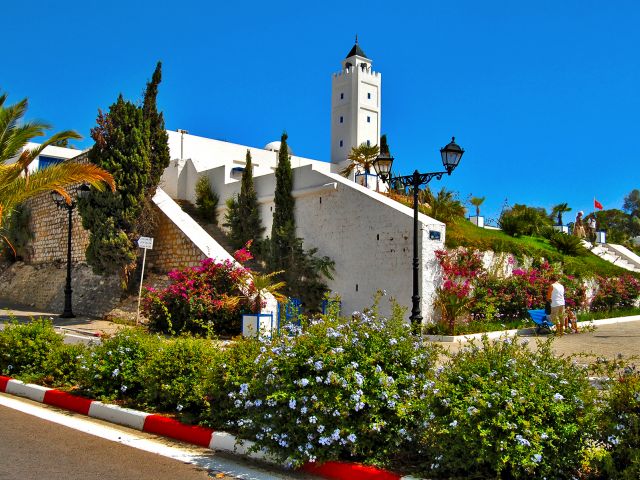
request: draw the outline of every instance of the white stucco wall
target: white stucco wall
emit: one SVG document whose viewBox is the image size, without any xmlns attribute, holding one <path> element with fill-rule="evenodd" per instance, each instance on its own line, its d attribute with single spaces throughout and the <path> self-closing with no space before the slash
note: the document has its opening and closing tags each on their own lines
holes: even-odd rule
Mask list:
<svg viewBox="0 0 640 480">
<path fill-rule="evenodd" d="M 297 235 L 305 239 L 305 248 L 318 248 L 318 254 L 330 257 L 336 264 L 335 279 L 329 282 L 330 289 L 342 296 L 344 314 L 370 306 L 376 290 L 385 290 L 403 306 L 411 307 L 412 283 L 412 253 L 413 210 L 330 171 L 330 163 L 293 156 L 291 160 L 293 169 L 294 187 L 293 195 L 296 200 Z M 173 160 L 163 176 L 163 188 L 171 196 L 195 202 L 195 184 L 200 176 L 207 175 L 215 191 L 220 197 L 218 220 L 221 225 L 224 221 L 225 200 L 240 191 L 239 175 L 232 177 L 231 169 L 243 163 L 247 147 L 185 134 L 184 153 L 186 160 Z M 440 276 L 434 251 L 444 247 L 445 225 L 421 213 L 419 239 L 420 248 L 422 312 L 426 322 L 431 319 L 433 295 Z M 274 202 L 276 153 L 250 147 L 253 162 L 258 164 L 254 171 L 254 181 L 259 201 L 265 236 L 270 235 Z M 172 159 L 180 150 L 180 133 L 169 132 Z M 429 240 L 429 229 L 440 233 L 440 241 Z"/>
<path fill-rule="evenodd" d="M 373 295 L 379 290 L 384 290 L 410 310 L 412 290 L 412 251 L 413 210 L 377 193 L 353 183 L 339 175 L 317 171 L 313 165 L 293 169 L 297 232 L 305 241 L 305 248 L 318 247 L 318 254 L 330 257 L 337 264 L 334 279 L 329 282 L 329 287 L 343 299 L 343 313 L 347 314 L 371 305 Z M 444 247 L 445 225 L 420 213 L 420 243 L 422 313 L 427 322 L 431 317 L 433 293 L 440 279 L 434 251 Z M 265 236 L 270 235 L 274 203 L 275 175 L 257 177 L 254 180 L 259 199 Z M 240 186 L 237 182 L 226 186 L 225 195 L 236 194 Z M 429 229 L 440 233 L 440 241 L 429 240 Z M 225 209 L 222 201 L 219 210 L 219 221 L 223 221 Z M 224 176 L 220 168 L 208 173 L 220 177 Z M 388 305 L 384 304 L 382 310 L 388 312 Z"/>
<path fill-rule="evenodd" d="M 55 146 L 46 146 L 40 155 L 65 160 L 73 158 L 83 153 L 86 150 L 82 150 Z M 29 165 L 29 171 L 32 172 L 39 168 L 39 156 Z M 22 151 L 34 149 L 40 147 L 41 144 L 29 142 L 22 149 Z M 7 164 L 15 163 L 18 157 L 14 157 L 7 162 Z"/>
</svg>

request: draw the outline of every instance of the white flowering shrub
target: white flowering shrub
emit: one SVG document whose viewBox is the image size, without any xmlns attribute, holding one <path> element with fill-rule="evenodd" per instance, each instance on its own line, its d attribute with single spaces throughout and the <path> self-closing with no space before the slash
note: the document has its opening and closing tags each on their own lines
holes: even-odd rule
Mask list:
<svg viewBox="0 0 640 480">
<path fill-rule="evenodd" d="M 300 327 L 290 326 L 288 334 L 263 343 L 255 360 L 255 370 L 237 389 L 227 393 L 235 411 L 230 427 L 237 429 L 243 436 L 256 442 L 258 448 L 265 448 L 292 467 L 306 463 L 341 459 L 358 460 L 374 464 L 389 464 L 397 453 L 413 420 L 411 413 L 412 405 L 420 393 L 418 386 L 430 381 L 438 348 L 423 343 L 411 334 L 410 326 L 403 321 L 403 311 L 395 306 L 392 318 L 381 317 L 375 306 L 369 311 L 355 314 L 349 319 L 324 316 Z"/>
<path fill-rule="evenodd" d="M 91 397 L 104 400 L 125 399 L 135 398 L 143 389 L 143 380 L 140 374 L 141 368 L 149 359 L 152 351 L 156 351 L 160 348 L 161 339 L 155 336 L 149 335 L 140 330 L 128 329 L 120 332 L 110 338 L 104 339 L 102 343 L 88 352 L 81 361 L 79 385 L 82 392 Z"/>
<path fill-rule="evenodd" d="M 623 480 L 640 479 L 640 371 L 633 365 L 627 367 L 612 379 L 610 387 L 605 393 L 605 406 L 599 420 L 601 425 L 600 436 L 600 443 L 606 452 L 600 460 L 598 468 L 602 473 L 601 478 L 614 478 Z"/>
<path fill-rule="evenodd" d="M 412 445 L 419 451 L 419 469 L 432 478 L 518 478 L 548 478 L 559 479 L 576 477 L 581 461 L 580 453 L 595 431 L 595 392 L 589 383 L 584 369 L 570 361 L 553 355 L 550 342 L 541 345 L 534 351 L 517 341 L 506 339 L 491 342 L 485 337 L 481 346 L 473 344 L 452 355 L 448 362 L 437 371 L 437 377 L 416 412 L 418 417 L 412 434 L 417 442 Z"/>
</svg>

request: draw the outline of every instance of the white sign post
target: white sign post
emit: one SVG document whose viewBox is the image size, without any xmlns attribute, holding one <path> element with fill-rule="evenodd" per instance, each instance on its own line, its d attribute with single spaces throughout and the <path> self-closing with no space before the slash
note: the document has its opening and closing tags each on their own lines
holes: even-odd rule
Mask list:
<svg viewBox="0 0 640 480">
<path fill-rule="evenodd" d="M 146 260 L 146 254 L 148 249 L 153 249 L 153 243 L 154 239 L 151 237 L 140 237 L 138 240 L 138 247 L 144 249 L 143 257 L 143 261 L 141 275 L 138 302 L 136 320 L 136 325 L 138 325 L 139 319 L 139 315 L 141 298 L 141 294 L 143 283 L 144 272 Z"/>
</svg>

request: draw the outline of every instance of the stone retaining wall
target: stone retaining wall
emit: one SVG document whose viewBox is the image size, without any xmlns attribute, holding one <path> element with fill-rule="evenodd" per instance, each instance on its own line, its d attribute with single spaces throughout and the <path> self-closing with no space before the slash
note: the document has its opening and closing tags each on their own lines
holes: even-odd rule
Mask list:
<svg viewBox="0 0 640 480">
<path fill-rule="evenodd" d="M 68 210 L 65 208 L 59 208 L 48 193 L 37 196 L 26 203 L 31 212 L 29 227 L 33 235 L 28 250 L 28 256 L 25 260 L 31 264 L 51 263 L 58 261 L 67 261 Z M 82 222 L 76 207 L 72 212 L 72 262 L 86 262 L 85 251 L 89 242 L 89 234 L 82 226 Z M 78 185 L 67 189 L 74 200 Z"/>
<path fill-rule="evenodd" d="M 17 262 L 0 272 L 0 305 L 15 305 L 28 306 L 37 310 L 62 313 L 64 307 L 64 290 L 66 279 L 66 263 L 60 262 L 51 263 L 29 264 Z M 86 263 L 75 263 L 72 268 L 72 305 L 74 314 L 79 316 L 100 317 L 117 305 L 121 298 L 120 280 L 117 275 L 103 277 L 94 274 Z"/>
</svg>

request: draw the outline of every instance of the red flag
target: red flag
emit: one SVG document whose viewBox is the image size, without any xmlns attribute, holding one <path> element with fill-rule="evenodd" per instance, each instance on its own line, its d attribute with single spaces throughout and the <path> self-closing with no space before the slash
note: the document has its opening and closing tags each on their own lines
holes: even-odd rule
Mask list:
<svg viewBox="0 0 640 480">
<path fill-rule="evenodd" d="M 603 205 L 598 201 L 595 198 L 594 201 L 594 208 L 602 210 L 603 209 Z"/>
</svg>

